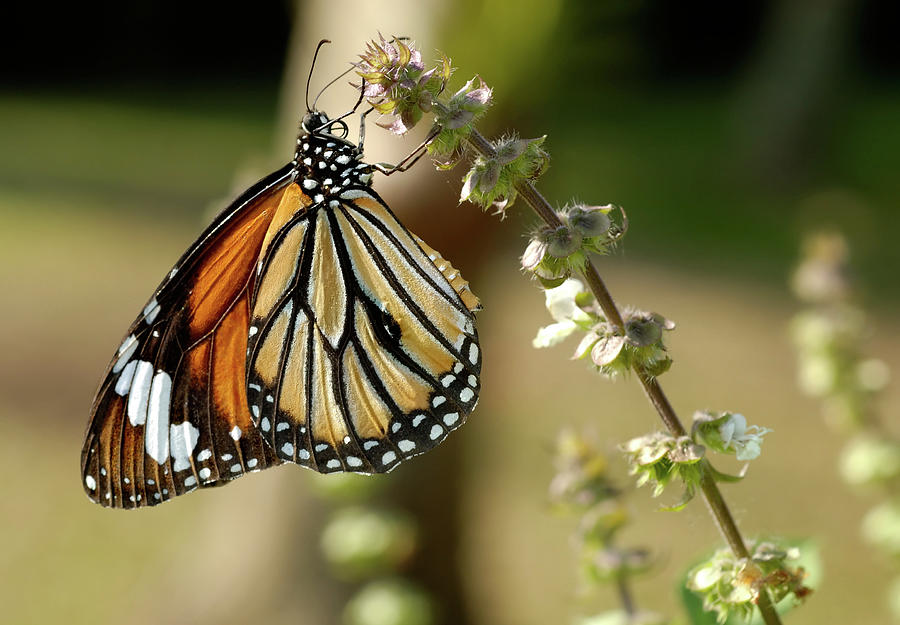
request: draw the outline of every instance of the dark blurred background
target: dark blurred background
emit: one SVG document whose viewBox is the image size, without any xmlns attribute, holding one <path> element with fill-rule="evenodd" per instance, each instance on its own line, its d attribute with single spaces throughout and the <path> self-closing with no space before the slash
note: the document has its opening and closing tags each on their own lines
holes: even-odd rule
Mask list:
<svg viewBox="0 0 900 625">
<path fill-rule="evenodd" d="M 785 284 L 804 232 L 834 227 L 846 233 L 872 316 L 871 353 L 898 369 L 900 178 L 895 172 L 900 151 L 900 5 L 889 0 L 786 0 L 769 2 L 486 0 L 368 3 L 281 1 L 232 5 L 211 2 L 19 3 L 4 7 L 0 45 L 0 213 L 0 466 L 3 470 L 0 620 L 12 623 L 157 623 L 334 623 L 344 589 L 327 575 L 317 552 L 323 505 L 310 492 L 307 472 L 284 467 L 137 514 L 91 507 L 80 491 L 78 466 L 81 438 L 97 379 L 128 324 L 178 256 L 229 197 L 289 158 L 312 51 L 318 38 L 332 38 L 312 84 L 321 85 L 344 68 L 376 33 L 411 35 L 430 59 L 445 51 L 458 67 L 454 88 L 477 72 L 495 89 L 496 105 L 485 121 L 486 133 L 546 134 L 553 164 L 539 186 L 552 201 L 614 202 L 627 208 L 632 227 L 619 255 L 600 263 L 617 300 L 661 312 L 680 324 L 670 341 L 676 365 L 662 381 L 683 418 L 700 408 L 733 409 L 774 430 L 745 482 L 725 491 L 748 535 L 814 536 L 822 545 L 826 576 L 821 588 L 790 622 L 886 622 L 880 561 L 856 537 L 864 506 L 836 479 L 835 454 L 841 442 L 821 428 L 817 405 L 797 392 L 786 326 L 795 307 Z M 568 346 L 538 353 L 529 344 L 537 327 L 548 322 L 541 293 L 519 274 L 517 260 L 534 219 L 518 206 L 504 223 L 457 202 L 460 171 L 437 174 L 425 163 L 376 185 L 409 226 L 462 269 L 487 307 L 479 322 L 486 357 L 482 403 L 465 428 L 437 450 L 396 471 L 394 497 L 412 507 L 422 493 L 441 506 L 425 522 L 424 536 L 447 536 L 430 561 L 414 566 L 435 587 L 446 569 L 452 613 L 469 623 L 514 624 L 560 622 L 614 605 L 614 596 L 580 593 L 569 538 L 573 522 L 552 516 L 546 503 L 553 435 L 565 423 L 591 427 L 610 446 L 658 426 L 634 383 L 607 384 L 568 359 Z M 659 554 L 658 567 L 636 590 L 641 606 L 675 615 L 675 576 L 719 539 L 700 504 L 673 516 L 641 490 L 631 497 L 637 520 L 630 537 Z M 398 140 L 370 125 L 365 152 L 370 160 L 396 161 L 416 145 L 415 138 Z M 356 96 L 340 82 L 322 97 L 328 111 L 346 110 Z M 898 395 L 894 389 L 884 407 L 896 426 Z"/>
</svg>

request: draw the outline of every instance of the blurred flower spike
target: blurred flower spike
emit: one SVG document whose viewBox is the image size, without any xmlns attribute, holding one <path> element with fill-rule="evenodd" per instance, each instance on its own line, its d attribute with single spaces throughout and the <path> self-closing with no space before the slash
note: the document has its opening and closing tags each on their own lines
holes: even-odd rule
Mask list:
<svg viewBox="0 0 900 625">
<path fill-rule="evenodd" d="M 559 506 L 586 509 L 614 498 L 619 494 L 612 482 L 607 459 L 587 438 L 570 428 L 565 428 L 557 437 L 555 458 L 556 474 L 550 485 L 550 499 Z M 625 520 L 624 517 L 615 522 L 616 528 Z"/>
<path fill-rule="evenodd" d="M 772 431 L 771 429 L 755 425 L 748 426 L 746 418 L 740 413 L 723 412 L 719 413 L 705 412 L 697 412 L 694 416 L 694 421 L 692 433 L 694 440 L 720 453 L 734 454 L 738 460 L 747 461 L 757 458 L 760 454 L 764 435 Z"/>
<path fill-rule="evenodd" d="M 678 510 L 684 507 L 693 497 L 699 485 L 702 470 L 698 463 L 702 460 L 705 452 L 703 446 L 696 444 L 687 436 L 676 437 L 665 432 L 655 432 L 650 434 L 632 439 L 621 446 L 631 467 L 631 475 L 637 475 L 637 485 L 641 486 L 648 483 L 653 487 L 653 497 L 659 496 L 673 479 L 677 477 L 683 482 L 685 490 L 681 500 L 666 510 Z"/>
<path fill-rule="evenodd" d="M 549 162 L 549 156 L 541 147 L 547 136 L 543 136 L 535 139 L 521 139 L 514 137 L 507 137 L 494 142 L 495 156 L 491 158 L 477 157 L 464 179 L 460 197 L 461 202 L 466 200 L 485 208 L 493 205 L 502 218 L 517 196 L 516 185 L 524 181 L 537 179 L 545 170 Z"/>
<path fill-rule="evenodd" d="M 356 63 L 357 73 L 363 80 L 363 93 L 367 100 L 378 112 L 395 118 L 390 124 L 379 124 L 397 134 L 404 134 L 419 122 L 424 113 L 432 111 L 435 100 L 444 90 L 451 73 L 450 60 L 443 56 L 439 65 L 426 70 L 419 50 L 411 43 L 395 37 L 388 41 L 381 34 L 378 41 L 368 42 L 366 52 L 360 55 L 360 61 Z"/>
<path fill-rule="evenodd" d="M 756 545 L 751 558 L 737 558 L 727 549 L 720 549 L 708 560 L 694 567 L 688 574 L 687 587 L 702 596 L 704 609 L 716 612 L 718 623 L 725 623 L 733 614 L 747 621 L 753 616 L 760 593 L 767 588 L 775 603 L 792 594 L 798 600 L 802 600 L 812 592 L 803 584 L 806 574 L 802 567 L 792 568 L 787 562 L 799 558 L 799 550 L 795 548 L 783 549 L 769 542 Z"/>
</svg>

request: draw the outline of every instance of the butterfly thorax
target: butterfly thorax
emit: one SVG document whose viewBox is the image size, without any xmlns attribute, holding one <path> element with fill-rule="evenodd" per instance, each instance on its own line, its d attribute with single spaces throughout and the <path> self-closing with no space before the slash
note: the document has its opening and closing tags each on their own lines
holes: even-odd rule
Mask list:
<svg viewBox="0 0 900 625">
<path fill-rule="evenodd" d="M 358 147 L 339 137 L 324 133 L 312 132 L 302 134 L 298 137 L 296 153 L 293 161 L 296 181 L 315 204 L 328 203 L 333 207 L 337 206 L 340 200 L 348 200 L 359 196 L 359 190 L 371 187 L 372 166 L 361 161 Z"/>
</svg>

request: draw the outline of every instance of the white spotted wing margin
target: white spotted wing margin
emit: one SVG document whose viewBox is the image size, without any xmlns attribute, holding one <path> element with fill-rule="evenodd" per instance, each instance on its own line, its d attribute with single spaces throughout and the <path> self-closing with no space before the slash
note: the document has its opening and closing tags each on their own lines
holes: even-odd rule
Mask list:
<svg viewBox="0 0 900 625">
<path fill-rule="evenodd" d="M 154 505 L 198 488 L 222 485 L 246 473 L 280 463 L 253 427 L 247 407 L 243 372 L 254 268 L 267 230 L 281 194 L 292 179 L 292 165 L 288 165 L 254 185 L 220 214 L 180 259 L 133 324 L 110 362 L 94 400 L 81 455 L 82 482 L 89 499 L 104 506 L 125 509 Z"/>
<path fill-rule="evenodd" d="M 449 263 L 405 229 L 377 195 L 368 188 L 351 199 L 315 204 L 284 227 L 263 256 L 252 308 L 247 366 L 249 403 L 255 424 L 278 458 L 322 472 L 385 473 L 404 460 L 431 449 L 463 423 L 476 404 L 480 387 L 481 354 L 473 314 L 480 306 L 466 283 Z"/>
</svg>

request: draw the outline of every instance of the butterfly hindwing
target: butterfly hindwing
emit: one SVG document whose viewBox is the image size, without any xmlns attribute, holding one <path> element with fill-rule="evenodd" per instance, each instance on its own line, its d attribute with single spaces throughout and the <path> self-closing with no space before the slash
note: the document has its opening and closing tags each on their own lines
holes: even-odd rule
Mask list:
<svg viewBox="0 0 900 625">
<path fill-rule="evenodd" d="M 248 394 L 254 421 L 279 458 L 322 471 L 387 472 L 405 458 L 427 451 L 463 422 L 474 407 L 479 389 L 480 353 L 472 314 L 479 304 L 467 285 L 444 259 L 408 232 L 373 192 L 361 192 L 324 210 L 314 208 L 288 221 L 263 254 L 251 318 L 248 360 Z"/>
<path fill-rule="evenodd" d="M 106 507 L 131 508 L 152 505 L 197 488 L 220 485 L 249 471 L 260 470 L 278 462 L 270 447 L 263 443 L 251 421 L 247 406 L 244 370 L 251 298 L 256 260 L 291 174 L 288 166 L 253 186 L 215 220 L 172 270 L 133 325 L 110 364 L 96 396 L 82 452 L 82 478 L 88 497 Z"/>
</svg>

